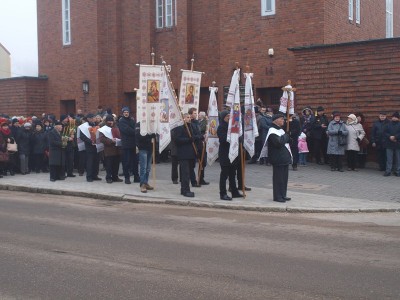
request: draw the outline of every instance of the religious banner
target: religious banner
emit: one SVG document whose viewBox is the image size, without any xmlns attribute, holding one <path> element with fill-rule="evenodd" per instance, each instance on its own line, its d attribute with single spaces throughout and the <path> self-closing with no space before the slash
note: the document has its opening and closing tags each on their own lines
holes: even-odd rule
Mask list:
<svg viewBox="0 0 400 300">
<path fill-rule="evenodd" d="M 183 113 L 187 113 L 189 109 L 193 107 L 199 110 L 200 91 L 202 72 L 186 70 L 182 70 L 182 75 L 180 89 L 179 101 L 179 105 L 181 108 Z"/>
<path fill-rule="evenodd" d="M 241 114 L 240 103 L 239 80 L 240 69 L 235 70 L 231 80 L 231 83 L 228 98 L 229 98 L 232 92 L 233 97 L 231 100 L 230 116 L 229 123 L 228 127 L 227 140 L 230 144 L 229 155 L 230 162 L 232 163 L 239 154 L 239 138 L 242 134 Z"/>
<path fill-rule="evenodd" d="M 176 101 L 175 95 L 172 91 L 166 68 L 164 69 L 160 99 L 161 107 L 159 121 L 159 151 L 160 153 L 167 147 L 171 140 L 171 136 L 170 131 L 175 128 L 179 126 L 183 125 L 182 115 Z"/>
<path fill-rule="evenodd" d="M 254 103 L 254 97 L 252 89 L 252 81 L 253 73 L 245 73 L 246 82 L 245 85 L 245 92 L 244 115 L 244 147 L 249 153 L 250 157 L 254 157 L 255 147 L 255 138 L 259 135 L 256 118 L 255 114 Z"/>
<path fill-rule="evenodd" d="M 280 104 L 279 111 L 283 113 L 287 113 L 288 102 L 289 100 L 289 114 L 294 114 L 294 93 L 291 89 L 292 89 L 292 86 L 289 84 L 284 87 L 284 92 L 280 100 Z M 289 93 L 287 90 L 286 90 L 285 89 L 291 90 Z"/>
<path fill-rule="evenodd" d="M 219 139 L 217 135 L 217 129 L 219 125 L 219 121 L 218 106 L 217 102 L 216 93 L 219 89 L 216 87 L 209 87 L 210 93 L 208 109 L 208 122 L 207 129 L 208 127 L 207 134 L 207 143 L 206 147 L 207 153 L 207 161 L 210 166 L 213 164 L 218 157 L 219 143 Z"/>
<path fill-rule="evenodd" d="M 239 93 L 239 100 L 240 102 L 240 98 L 239 83 L 240 69 L 236 69 L 233 74 L 230 85 L 228 93 L 226 102 L 226 106 L 227 106 L 231 107 L 235 101 L 236 93 Z"/>
<path fill-rule="evenodd" d="M 160 112 L 163 104 L 160 100 L 160 91 L 163 85 L 164 66 L 159 65 L 140 65 L 139 78 L 139 89 L 137 92 L 137 121 L 141 123 L 140 130 L 140 134 L 144 136 L 147 134 L 159 133 L 160 116 Z"/>
</svg>

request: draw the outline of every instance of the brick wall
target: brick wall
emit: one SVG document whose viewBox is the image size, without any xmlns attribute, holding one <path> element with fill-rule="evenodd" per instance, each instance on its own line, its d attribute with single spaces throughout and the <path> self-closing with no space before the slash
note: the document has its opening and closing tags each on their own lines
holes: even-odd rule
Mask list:
<svg viewBox="0 0 400 300">
<path fill-rule="evenodd" d="M 359 111 L 363 112 L 369 125 L 376 119 L 379 111 L 384 110 L 390 113 L 400 110 L 400 73 L 399 69 L 400 61 L 400 38 L 394 38 L 363 42 L 342 44 L 327 46 L 293 49 L 297 65 L 297 78 L 296 109 L 299 113 L 304 106 L 310 106 L 314 109 L 322 104 L 329 114 L 334 110 L 338 110 L 345 115 Z"/>
<path fill-rule="evenodd" d="M 37 116 L 46 111 L 46 103 L 45 103 L 47 87 L 47 78 L 25 77 L 18 77 L 14 78 L 0 79 L 0 112 L 12 116 L 17 115 L 21 115 L 25 116 L 33 114 L 37 115 Z"/>
<path fill-rule="evenodd" d="M 165 29 L 155 29 L 155 1 L 141 0 L 112 0 L 108 1 L 82 0 L 71 1 L 71 27 L 72 45 L 62 47 L 61 1 L 38 0 L 39 73 L 49 76 L 47 109 L 59 113 L 60 100 L 75 100 L 77 108 L 94 111 L 99 104 L 119 112 L 121 106 L 130 105 L 133 110 L 136 105 L 131 101 L 138 83 L 138 69 L 136 63 L 150 64 L 150 54 L 154 46 L 156 64 L 160 64 L 160 54 L 173 68 L 171 74 L 174 86 L 179 87 L 181 74 L 180 69 L 190 68 L 190 59 L 195 55 L 194 69 L 205 72 L 201 87 L 208 87 L 214 79 L 220 90 L 229 83 L 236 60 L 244 67 L 248 63 L 255 74 L 253 82 L 256 89 L 283 86 L 288 78 L 296 82 L 296 64 L 294 54 L 286 48 L 363 39 L 384 37 L 384 11 L 382 5 L 385 1 L 361 1 L 361 26 L 348 23 L 347 1 L 321 0 L 286 0 L 276 1 L 276 12 L 275 16 L 261 17 L 261 0 L 237 1 L 227 0 L 213 1 L 209 0 L 177 1 L 178 13 L 176 27 Z M 81 88 L 82 80 L 90 80 L 90 92 L 85 103 Z M 201 108 L 208 103 L 208 92 L 201 95 Z M 274 48 L 275 54 L 273 58 L 268 57 L 268 48 Z M 400 32 L 398 21 L 395 21 L 395 32 Z M 218 95 L 221 104 L 223 92 Z M 399 17 L 398 4 L 394 5 Z"/>
</svg>

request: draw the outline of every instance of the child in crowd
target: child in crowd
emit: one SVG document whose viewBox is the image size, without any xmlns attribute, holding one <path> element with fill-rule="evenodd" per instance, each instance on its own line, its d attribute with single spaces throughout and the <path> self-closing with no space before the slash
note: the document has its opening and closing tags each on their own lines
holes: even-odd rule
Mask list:
<svg viewBox="0 0 400 300">
<path fill-rule="evenodd" d="M 307 138 L 304 132 L 302 133 L 301 133 L 298 139 L 299 158 L 299 165 L 302 166 L 306 166 L 307 157 L 307 153 L 309 152 L 307 143 L 306 138 Z"/>
</svg>

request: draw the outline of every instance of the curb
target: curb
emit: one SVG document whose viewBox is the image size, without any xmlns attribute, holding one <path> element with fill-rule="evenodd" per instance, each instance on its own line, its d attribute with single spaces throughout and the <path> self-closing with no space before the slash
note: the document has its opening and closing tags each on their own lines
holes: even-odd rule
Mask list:
<svg viewBox="0 0 400 300">
<path fill-rule="evenodd" d="M 5 190 L 22 192 L 55 195 L 62 195 L 76 197 L 92 198 L 99 200 L 115 201 L 136 203 L 153 204 L 158 204 L 195 207 L 204 208 L 225 209 L 234 210 L 264 212 L 295 213 L 387 213 L 400 212 L 400 208 L 378 208 L 364 209 L 350 208 L 346 209 L 340 208 L 329 208 L 323 209 L 319 208 L 285 207 L 266 207 L 254 206 L 234 205 L 215 203 L 206 203 L 197 201 L 179 200 L 164 199 L 155 197 L 142 197 L 129 194 L 111 195 L 95 193 L 91 192 L 73 191 L 62 190 L 49 188 L 39 188 L 8 185 L 0 185 L 0 190 Z"/>
</svg>

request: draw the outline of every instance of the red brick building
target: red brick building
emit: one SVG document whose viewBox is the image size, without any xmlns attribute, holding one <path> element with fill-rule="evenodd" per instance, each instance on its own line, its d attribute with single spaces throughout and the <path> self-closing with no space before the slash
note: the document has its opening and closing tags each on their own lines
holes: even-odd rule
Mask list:
<svg viewBox="0 0 400 300">
<path fill-rule="evenodd" d="M 287 49 L 305 46 L 334 44 L 375 39 L 383 39 L 387 36 L 400 36 L 400 1 L 383 0 L 367 1 L 305 0 L 301 1 L 279 0 L 218 1 L 202 0 L 195 1 L 181 0 L 110 0 L 106 1 L 84 0 L 37 0 L 39 52 L 39 74 L 47 76 L 47 91 L 44 105 L 46 110 L 58 114 L 81 108 L 85 111 L 95 111 L 98 105 L 118 111 L 122 106 L 129 105 L 134 111 L 136 94 L 134 90 L 138 83 L 138 70 L 135 63 L 151 63 L 150 55 L 153 47 L 156 54 L 156 63 L 160 63 L 161 54 L 172 67 L 171 75 L 175 87 L 179 87 L 181 69 L 190 68 L 190 59 L 195 56 L 194 69 L 205 72 L 203 76 L 200 109 L 205 110 L 208 103 L 208 86 L 215 80 L 220 91 L 218 97 L 221 107 L 223 100 L 223 87 L 228 86 L 235 62 L 239 62 L 244 67 L 247 63 L 255 75 L 253 81 L 256 97 L 260 97 L 266 104 L 276 107 L 281 93 L 280 88 L 290 78 L 294 83 L 303 82 L 300 74 L 296 74 L 301 62 L 296 62 L 297 52 Z M 82 93 L 82 82 L 89 82 L 89 93 Z M 299 100 L 303 92 L 304 86 L 299 86 Z M 274 50 L 274 56 L 268 55 L 269 48 Z"/>
</svg>

